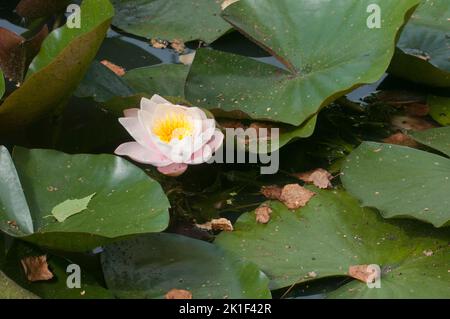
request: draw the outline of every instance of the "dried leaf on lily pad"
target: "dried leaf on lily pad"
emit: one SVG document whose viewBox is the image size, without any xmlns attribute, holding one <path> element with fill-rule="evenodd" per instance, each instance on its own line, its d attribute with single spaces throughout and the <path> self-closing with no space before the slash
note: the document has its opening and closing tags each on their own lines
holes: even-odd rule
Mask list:
<svg viewBox="0 0 450 319">
<path fill-rule="evenodd" d="M 369 283 L 373 281 L 376 277 L 377 275 L 373 268 L 370 267 L 370 265 L 354 265 L 349 267 L 348 274 L 350 276 L 365 283 Z"/>
<path fill-rule="evenodd" d="M 102 60 L 101 63 L 113 72 L 118 76 L 120 77 L 124 76 L 126 72 L 124 68 L 113 63 L 107 60 Z"/>
<path fill-rule="evenodd" d="M 332 187 L 332 185 L 330 181 L 333 177 L 331 173 L 330 174 L 327 170 L 320 168 L 313 170 L 307 172 L 296 174 L 293 175 L 306 183 L 311 184 L 313 184 L 322 189 L 324 189 Z"/>
<path fill-rule="evenodd" d="M 270 220 L 272 210 L 269 206 L 264 204 L 256 209 L 255 211 L 256 219 L 257 222 L 263 224 L 267 224 Z"/>
<path fill-rule="evenodd" d="M 402 133 L 403 132 L 398 132 L 384 139 L 383 138 L 383 142 L 390 144 L 401 145 L 410 147 L 415 148 L 416 148 L 420 145 L 414 139 L 407 135 Z"/>
<path fill-rule="evenodd" d="M 315 193 L 303 187 L 298 184 L 289 184 L 284 186 L 281 193 L 280 200 L 282 202 L 291 210 L 301 208 L 299 207 L 304 207 L 315 194 Z"/>
<path fill-rule="evenodd" d="M 233 226 L 231 222 L 228 219 L 224 218 L 220 218 L 218 219 L 213 219 L 210 221 L 206 223 L 202 224 L 197 224 L 196 226 L 201 229 L 207 230 L 218 231 L 233 231 Z"/>
<path fill-rule="evenodd" d="M 23 267 L 25 273 L 28 280 L 32 282 L 39 281 L 45 281 L 49 280 L 53 278 L 53 273 L 49 270 L 46 255 L 40 256 L 31 256 L 21 259 L 21 263 Z"/>
<path fill-rule="evenodd" d="M 80 199 L 67 200 L 61 203 L 54 207 L 52 211 L 52 215 L 56 218 L 58 222 L 64 222 L 66 219 L 87 209 L 89 204 L 91 200 L 96 194 L 96 192 L 84 198 Z"/>
<path fill-rule="evenodd" d="M 281 195 L 282 188 L 276 185 L 271 185 L 269 186 L 263 186 L 260 191 L 266 198 L 271 199 L 279 199 Z"/>
<path fill-rule="evenodd" d="M 396 116 L 392 118 L 391 122 L 394 127 L 403 130 L 405 130 L 410 131 L 408 130 L 417 131 L 421 131 L 436 127 L 434 124 L 420 117 L 408 116 Z"/>
<path fill-rule="evenodd" d="M 190 291 L 181 289 L 172 289 L 165 295 L 165 299 L 192 299 L 192 294 Z"/>
</svg>

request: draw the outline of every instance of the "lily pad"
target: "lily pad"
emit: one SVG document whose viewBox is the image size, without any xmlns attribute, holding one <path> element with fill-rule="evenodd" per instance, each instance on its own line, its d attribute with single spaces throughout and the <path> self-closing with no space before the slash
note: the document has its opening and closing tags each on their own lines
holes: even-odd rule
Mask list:
<svg viewBox="0 0 450 319">
<path fill-rule="evenodd" d="M 0 269 L 10 278 L 12 279 L 17 286 L 27 291 L 42 298 L 51 299 L 104 299 L 113 298 L 112 293 L 107 290 L 102 284 L 102 280 L 91 274 L 88 270 L 87 265 L 82 264 L 78 261 L 73 261 L 68 259 L 44 252 L 24 242 L 18 241 L 14 242 L 6 257 L 4 264 L 0 265 Z M 46 281 L 32 282 L 28 281 L 23 270 L 20 260 L 25 257 L 34 256 L 39 256 L 46 255 L 49 269 L 53 274 L 53 279 Z M 72 282 L 70 275 L 74 273 L 73 270 L 67 272 L 68 266 L 72 264 L 80 265 L 80 288 L 68 288 L 67 281 Z"/>
<path fill-rule="evenodd" d="M 390 72 L 412 81 L 440 87 L 450 87 L 450 65 L 449 52 L 450 44 L 449 31 L 450 3 L 446 0 L 423 0 L 421 4 L 414 13 L 402 32 L 397 45 L 400 50 L 396 53 L 391 65 Z"/>
<path fill-rule="evenodd" d="M 402 146 L 366 142 L 351 153 L 344 164 L 342 179 L 345 188 L 352 194 L 362 201 L 362 205 L 379 209 L 385 218 L 401 217 L 415 218 L 432 224 L 436 227 L 442 227 L 450 221 L 450 199 L 448 195 L 450 191 L 450 159 L 430 153 Z"/>
<path fill-rule="evenodd" d="M 40 52 L 30 65 L 25 82 L 4 101 L 0 108 L 0 131 L 15 130 L 28 124 L 49 112 L 55 107 L 65 101 L 76 88 L 78 84 L 82 79 L 102 42 L 109 27 L 114 11 L 108 0 L 84 0 L 81 7 L 81 28 L 69 28 L 65 26 L 51 32 L 42 45 Z"/>
<path fill-rule="evenodd" d="M 163 233 L 143 236 L 111 245 L 105 248 L 102 258 L 103 268 L 108 288 L 113 291 L 115 295 L 121 298 L 164 298 L 164 295 L 172 289 L 183 289 L 191 292 L 194 299 L 225 298 L 270 298 L 270 294 L 267 277 L 252 263 L 239 261 L 237 257 L 212 244 L 179 235 Z"/>
<path fill-rule="evenodd" d="M 334 100 L 361 85 L 378 81 L 388 67 L 394 52 L 396 35 L 414 7 L 418 4 L 419 0 L 409 0 L 398 3 L 386 0 L 377 1 L 383 13 L 383 26 L 378 29 L 369 29 L 366 22 L 370 15 L 366 10 L 373 1 L 367 0 L 360 1 L 296 0 L 241 0 L 225 8 L 222 16 L 237 29 L 276 57 L 285 67 L 280 68 L 242 56 L 206 49 L 198 50 L 186 85 L 186 98 L 192 103 L 201 107 L 229 112 L 243 113 L 254 119 L 277 121 L 297 126 Z"/>
<path fill-rule="evenodd" d="M 91 65 L 87 73 L 74 93 L 78 97 L 91 97 L 96 101 L 101 103 L 106 102 L 118 96 L 123 97 L 131 96 L 136 93 L 126 84 L 122 77 L 117 76 L 115 73 L 102 64 L 95 60 Z"/>
<path fill-rule="evenodd" d="M 0 272 L 0 299 L 37 299 L 38 297 L 32 293 L 24 289 L 18 285 L 12 280 L 5 275 L 1 270 Z"/>
<path fill-rule="evenodd" d="M 189 71 L 189 67 L 182 64 L 163 64 L 155 66 L 139 68 L 131 70 L 125 74 L 124 81 L 136 92 L 142 92 L 150 96 L 154 94 L 165 96 L 177 97 L 184 98 L 184 88 L 187 76 Z"/>
<path fill-rule="evenodd" d="M 270 223 L 264 225 L 256 222 L 254 211 L 241 216 L 235 225 L 235 231 L 228 233 L 220 233 L 215 244 L 239 255 L 243 261 L 253 261 L 271 278 L 271 289 L 288 287 L 294 284 L 332 276 L 348 276 L 349 266 L 377 264 L 382 268 L 381 287 L 375 293 L 384 298 L 399 298 L 411 296 L 413 290 L 418 297 L 431 298 L 439 297 L 443 298 L 450 297 L 450 288 L 448 284 L 450 259 L 441 257 L 450 252 L 448 244 L 450 234 L 444 230 L 437 230 L 430 226 L 414 221 L 393 222 L 384 220 L 375 210 L 360 207 L 358 201 L 342 190 L 322 190 L 311 188 L 316 194 L 305 207 L 290 212 L 281 202 L 268 202 L 272 210 Z M 370 290 L 365 283 L 354 282 L 354 285 L 364 290 Z M 423 251 L 433 251 L 433 256 L 426 256 Z"/>
<path fill-rule="evenodd" d="M 22 148 L 15 148 L 13 155 L 13 163 L 6 148 L 1 148 L 0 159 L 1 188 L 0 197 L 0 229 L 9 235 L 46 247 L 68 251 L 83 251 L 91 249 L 122 237 L 137 234 L 163 231 L 168 225 L 169 217 L 168 213 L 169 203 L 161 187 L 141 170 L 126 160 L 112 155 L 72 155 L 50 150 L 29 150 Z M 93 193 L 97 194 L 90 202 L 87 211 L 72 216 L 63 222 L 48 217 L 55 206 L 69 199 L 80 198 Z"/>
<path fill-rule="evenodd" d="M 430 116 L 436 121 L 440 124 L 446 126 L 450 126 L 450 98 L 446 97 L 433 96 L 429 96 L 427 101 L 430 109 Z"/>
<path fill-rule="evenodd" d="M 441 128 L 430 129 L 423 131 L 412 132 L 411 135 L 414 139 L 420 143 L 439 151 L 445 154 L 450 157 L 450 127 L 443 127 Z"/>
<path fill-rule="evenodd" d="M 167 40 L 171 41 L 177 39 L 186 42 L 194 40 L 202 40 L 208 43 L 212 42 L 231 29 L 231 26 L 220 17 L 221 10 L 219 1 L 203 0 L 173 0 L 169 1 L 163 0 L 111 0 L 117 13 L 113 22 L 115 26 L 129 33 L 148 38 L 153 38 Z"/>
</svg>

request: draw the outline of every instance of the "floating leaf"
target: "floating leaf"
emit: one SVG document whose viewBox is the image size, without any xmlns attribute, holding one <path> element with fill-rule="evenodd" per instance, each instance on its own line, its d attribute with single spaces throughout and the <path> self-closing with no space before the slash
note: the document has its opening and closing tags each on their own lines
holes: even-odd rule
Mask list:
<svg viewBox="0 0 450 319">
<path fill-rule="evenodd" d="M 41 256 L 27 256 L 21 259 L 21 263 L 27 278 L 30 282 L 43 281 L 51 280 L 54 276 L 52 272 L 48 268 L 47 258 L 46 254 Z"/>
<path fill-rule="evenodd" d="M 186 97 L 191 103 L 208 109 L 244 113 L 254 119 L 264 119 L 296 125 L 300 125 L 326 105 L 360 85 L 378 81 L 386 70 L 393 55 L 396 36 L 412 8 L 420 2 L 416 0 L 398 2 L 383 0 L 377 2 L 383 13 L 383 26 L 379 29 L 371 29 L 367 27 L 368 7 L 374 1 L 366 0 L 361 1 L 295 0 L 242 0 L 227 7 L 222 16 L 237 29 L 276 57 L 284 67 L 280 68 L 242 56 L 206 49 L 198 50 L 186 86 Z"/>
<path fill-rule="evenodd" d="M 98 299 L 113 298 L 112 294 L 103 286 L 101 272 L 99 276 L 94 275 L 93 267 L 88 263 L 87 258 L 81 258 L 75 255 L 68 259 L 51 254 L 47 254 L 48 267 L 53 274 L 53 279 L 46 281 L 40 281 L 30 282 L 27 278 L 21 266 L 21 260 L 26 257 L 42 255 L 43 251 L 27 243 L 21 241 L 15 240 L 10 249 L 3 264 L 0 264 L 0 288 L 1 286 L 1 271 L 15 282 L 15 284 L 32 293 L 42 298 L 51 299 Z M 77 264 L 80 268 L 80 287 L 69 288 L 68 283 L 73 284 L 74 279 L 69 277 L 75 273 L 73 269 L 67 266 Z M 96 257 L 90 257 L 91 259 Z"/>
<path fill-rule="evenodd" d="M 55 217 L 58 222 L 64 222 L 66 219 L 87 209 L 90 201 L 95 195 L 95 193 L 81 199 L 70 199 L 63 202 L 54 207 L 51 214 Z"/>
<path fill-rule="evenodd" d="M 104 38 L 114 14 L 113 8 L 108 0 L 84 0 L 81 7 L 81 28 L 70 28 L 66 25 L 50 33 L 43 43 L 40 52 L 30 65 L 25 82 L 6 99 L 0 107 L 0 131 L 15 130 L 28 124 L 49 112 L 55 107 L 65 101 L 75 89 L 85 74 Z"/>
<path fill-rule="evenodd" d="M 210 43 L 218 38 L 229 30 L 232 27 L 220 17 L 221 10 L 219 1 L 203 0 L 173 0 L 169 1 L 163 0 L 111 0 L 116 10 L 116 16 L 113 22 L 115 26 L 129 33 L 144 37 L 148 39 L 152 38 L 172 41 L 176 39 L 186 42 L 194 40 L 201 40 Z"/>
<path fill-rule="evenodd" d="M 344 165 L 343 174 L 341 178 L 345 188 L 352 194 L 362 201 L 363 206 L 379 208 L 385 218 L 400 217 L 415 218 L 432 224 L 436 227 L 441 227 L 450 221 L 450 196 L 450 159 L 426 152 L 402 146 L 365 142 L 349 155 Z"/>
<path fill-rule="evenodd" d="M 38 297 L 32 293 L 24 289 L 18 285 L 12 280 L 5 275 L 1 270 L 0 272 L 0 299 L 37 299 Z"/>
<path fill-rule="evenodd" d="M 241 216 L 236 223 L 234 232 L 220 234 L 214 243 L 238 255 L 242 260 L 255 262 L 271 278 L 271 289 L 289 287 L 294 284 L 327 277 L 342 276 L 349 276 L 348 271 L 352 265 L 380 265 L 382 272 L 380 289 L 369 289 L 366 284 L 355 280 L 351 285 L 357 288 L 367 296 L 376 296 L 382 298 L 450 298 L 449 274 L 450 260 L 448 256 L 450 249 L 448 243 L 450 236 L 447 230 L 437 230 L 430 226 L 416 221 L 407 221 L 395 222 L 383 220 L 374 209 L 361 208 L 359 202 L 341 190 L 322 190 L 311 188 L 317 194 L 306 206 L 295 211 L 290 211 L 281 202 L 269 202 L 272 211 L 270 223 L 263 225 L 255 221 L 254 213 L 247 213 Z M 429 257 L 424 255 L 423 250 L 431 250 L 436 253 Z"/>
<path fill-rule="evenodd" d="M 252 263 L 239 261 L 234 255 L 209 243 L 178 235 L 161 233 L 162 234 L 147 235 L 107 246 L 102 256 L 103 269 L 108 288 L 113 291 L 115 295 L 121 298 L 164 298 L 165 294 L 172 289 L 181 289 L 190 291 L 194 299 L 211 298 L 270 298 L 270 293 L 266 276 Z"/>
<path fill-rule="evenodd" d="M 443 153 L 450 157 L 450 127 L 444 127 L 440 128 L 431 129 L 419 132 L 414 132 L 410 135 L 418 142 Z"/>
<path fill-rule="evenodd" d="M 414 13 L 402 32 L 397 45 L 399 49 L 395 55 L 391 65 L 390 72 L 409 80 L 430 85 L 445 87 L 450 87 L 450 61 L 449 57 L 450 39 L 448 35 L 449 30 L 450 2 L 447 0 L 423 0 L 421 4 Z"/>
<path fill-rule="evenodd" d="M 428 99 L 428 104 L 430 108 L 430 114 L 433 119 L 440 124 L 446 126 L 450 126 L 450 98 L 444 97 L 433 96 L 429 96 Z"/>
<path fill-rule="evenodd" d="M 65 251 L 82 251 L 94 248 L 121 237 L 143 233 L 159 232 L 167 227 L 169 219 L 168 211 L 169 203 L 159 184 L 148 177 L 143 171 L 124 159 L 111 155 L 71 155 L 49 150 L 29 150 L 22 148 L 15 148 L 13 155 L 14 165 L 6 149 L 2 148 L 0 154 L 0 229 L 9 235 L 44 246 Z M 53 218 L 46 218 L 55 206 L 70 198 L 82 198 L 96 192 L 89 204 L 89 212 L 73 215 L 62 224 Z M 15 226 L 7 221 L 14 221 Z"/>
</svg>

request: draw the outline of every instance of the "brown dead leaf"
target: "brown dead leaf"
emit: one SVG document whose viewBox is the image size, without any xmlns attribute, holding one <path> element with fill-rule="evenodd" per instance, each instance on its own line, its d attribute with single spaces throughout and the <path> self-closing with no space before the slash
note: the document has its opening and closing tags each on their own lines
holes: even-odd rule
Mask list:
<svg viewBox="0 0 450 319">
<path fill-rule="evenodd" d="M 9 220 L 11 221 L 7 221 L 7 223 L 10 227 L 16 229 L 17 231 L 18 227 L 17 222 L 13 220 Z"/>
<path fill-rule="evenodd" d="M 383 138 L 383 142 L 390 144 L 401 145 L 410 147 L 415 148 L 416 148 L 420 145 L 416 141 L 409 136 L 400 132 L 398 132 L 384 139 Z"/>
<path fill-rule="evenodd" d="M 333 178 L 332 174 L 327 171 L 327 170 L 320 168 L 317 169 L 302 173 L 294 174 L 294 176 L 308 184 L 313 184 L 319 188 L 324 189 L 326 189 L 332 187 L 331 180 Z"/>
<path fill-rule="evenodd" d="M 369 282 L 369 276 L 373 275 L 373 272 L 372 272 L 368 269 L 369 265 L 355 265 L 349 267 L 348 274 L 350 276 L 365 283 Z"/>
<path fill-rule="evenodd" d="M 166 293 L 165 298 L 166 299 L 192 299 L 192 294 L 191 292 L 187 290 L 177 289 L 171 289 L 170 291 Z"/>
<path fill-rule="evenodd" d="M 303 187 L 298 184 L 289 184 L 284 186 L 281 192 L 280 201 L 282 201 L 289 209 L 294 210 L 305 206 L 309 201 L 315 194 L 315 193 Z"/>
<path fill-rule="evenodd" d="M 157 39 L 151 39 L 151 45 L 155 48 L 159 49 L 163 49 L 167 48 L 169 44 L 168 41 Z"/>
<path fill-rule="evenodd" d="M 40 256 L 31 256 L 21 259 L 21 263 L 25 273 L 28 280 L 32 282 L 39 281 L 46 281 L 52 279 L 54 274 L 49 270 L 46 255 Z"/>
<path fill-rule="evenodd" d="M 213 219 L 210 221 L 203 224 L 196 224 L 196 228 L 197 227 L 204 230 L 213 231 L 233 231 L 234 229 L 232 224 L 228 219 L 224 218 L 221 218 L 217 219 Z"/>
<path fill-rule="evenodd" d="M 174 39 L 171 43 L 171 47 L 178 53 L 183 53 L 185 50 L 185 44 L 182 40 L 176 39 Z"/>
<path fill-rule="evenodd" d="M 126 72 L 125 69 L 107 60 L 102 60 L 101 63 L 113 72 L 118 76 L 120 77 L 124 76 Z"/>
<path fill-rule="evenodd" d="M 428 115 L 430 111 L 430 109 L 428 105 L 423 103 L 413 103 L 406 106 L 405 105 L 405 110 L 408 115 L 413 116 L 423 117 Z"/>
<path fill-rule="evenodd" d="M 272 185 L 268 186 L 263 186 L 260 191 L 266 198 L 270 199 L 274 199 L 279 200 L 281 196 L 282 188 L 276 185 Z"/>
<path fill-rule="evenodd" d="M 213 231 L 233 231 L 234 229 L 232 224 L 228 219 L 224 218 L 218 218 L 220 219 L 215 219 L 211 220 L 211 227 Z"/>
<path fill-rule="evenodd" d="M 256 218 L 257 223 L 266 224 L 270 221 L 272 210 L 269 206 L 263 204 L 255 210 Z"/>
<path fill-rule="evenodd" d="M 245 130 L 247 127 L 242 122 L 235 120 L 218 120 L 219 124 L 224 128 L 232 128 L 234 129 L 241 128 Z"/>
<path fill-rule="evenodd" d="M 429 122 L 423 118 L 411 116 L 394 116 L 391 121 L 392 125 L 396 128 L 403 130 L 421 131 L 436 127 L 433 123 Z"/>
</svg>

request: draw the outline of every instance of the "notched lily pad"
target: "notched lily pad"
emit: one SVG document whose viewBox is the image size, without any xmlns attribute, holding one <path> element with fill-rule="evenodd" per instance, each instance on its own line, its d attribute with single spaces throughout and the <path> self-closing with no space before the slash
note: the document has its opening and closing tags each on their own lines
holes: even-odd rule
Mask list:
<svg viewBox="0 0 450 319">
<path fill-rule="evenodd" d="M 141 170 L 122 158 L 111 155 L 72 155 L 50 150 L 30 150 L 22 148 L 16 148 L 11 159 L 7 150 L 2 147 L 0 155 L 0 229 L 9 235 L 43 246 L 66 251 L 82 251 L 91 249 L 125 236 L 162 231 L 167 227 L 169 220 L 168 209 L 170 205 L 161 187 Z M 85 194 L 96 194 L 91 202 L 89 197 Z M 89 211 L 79 212 L 89 204 Z M 81 200 L 65 202 L 69 198 Z M 54 215 L 48 215 L 53 210 Z"/>
</svg>

